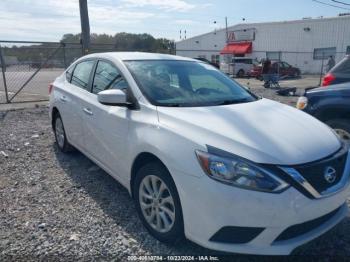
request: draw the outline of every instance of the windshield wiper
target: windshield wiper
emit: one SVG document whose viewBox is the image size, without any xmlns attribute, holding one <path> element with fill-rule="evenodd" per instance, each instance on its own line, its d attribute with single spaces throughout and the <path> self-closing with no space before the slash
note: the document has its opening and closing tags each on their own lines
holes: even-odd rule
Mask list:
<svg viewBox="0 0 350 262">
<path fill-rule="evenodd" d="M 246 98 L 242 99 L 228 100 L 226 100 L 222 101 L 217 104 L 218 105 L 227 105 L 234 104 L 245 103 L 250 102 L 250 100 Z"/>
<path fill-rule="evenodd" d="M 177 103 L 166 103 L 168 104 L 163 104 L 159 106 L 170 107 L 181 107 L 184 105 Z"/>
</svg>

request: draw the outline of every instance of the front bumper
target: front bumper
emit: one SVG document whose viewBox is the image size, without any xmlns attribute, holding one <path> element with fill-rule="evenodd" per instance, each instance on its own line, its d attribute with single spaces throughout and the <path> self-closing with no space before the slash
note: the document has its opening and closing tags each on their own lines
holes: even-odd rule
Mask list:
<svg viewBox="0 0 350 262">
<path fill-rule="evenodd" d="M 350 193 L 350 185 L 346 186 L 336 194 L 326 198 L 318 199 L 309 199 L 292 187 L 280 194 L 272 194 L 240 189 L 214 181 L 206 176 L 196 177 L 177 171 L 171 170 L 178 190 L 182 206 L 184 221 L 185 234 L 187 238 L 200 245 L 210 249 L 228 252 L 269 255 L 288 255 L 297 247 L 323 234 L 341 221 L 347 215 L 348 211 L 346 200 Z M 224 227 L 257 228 L 264 229 L 255 237 L 247 243 L 235 244 L 211 241 L 213 236 Z M 331 217 L 313 229 L 302 234 L 286 240 L 277 241 L 278 237 L 290 227 L 320 218 L 332 212 L 335 211 Z"/>
</svg>

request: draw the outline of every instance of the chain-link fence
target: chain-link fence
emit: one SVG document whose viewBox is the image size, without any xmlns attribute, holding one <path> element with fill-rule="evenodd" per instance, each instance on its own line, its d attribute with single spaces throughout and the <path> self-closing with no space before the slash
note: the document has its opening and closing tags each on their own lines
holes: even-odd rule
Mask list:
<svg viewBox="0 0 350 262">
<path fill-rule="evenodd" d="M 67 44 L 56 42 L 40 42 L 0 41 L 0 48 L 1 66 L 2 72 L 0 82 L 0 103 L 35 101 L 48 100 L 48 85 L 74 60 L 81 56 L 82 52 L 79 44 Z"/>
<path fill-rule="evenodd" d="M 48 100 L 48 85 L 67 68 L 70 64 L 83 55 L 82 51 L 82 47 L 80 43 L 46 42 L 10 41 L 0 41 L 0 61 L 1 65 L 0 86 L 0 103 L 39 101 Z M 125 46 L 121 47 L 116 44 L 98 44 L 92 43 L 90 47 L 89 53 L 93 53 L 117 51 L 147 51 L 151 52 L 155 50 L 145 50 L 131 49 Z M 165 47 L 161 50 L 157 50 L 157 52 L 170 53 L 176 53 L 172 48 Z"/>
</svg>

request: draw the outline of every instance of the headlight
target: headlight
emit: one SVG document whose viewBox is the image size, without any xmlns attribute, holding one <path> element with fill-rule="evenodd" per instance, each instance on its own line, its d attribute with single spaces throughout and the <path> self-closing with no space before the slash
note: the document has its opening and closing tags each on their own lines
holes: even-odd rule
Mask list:
<svg viewBox="0 0 350 262">
<path fill-rule="evenodd" d="M 297 102 L 297 106 L 296 104 L 297 109 L 298 109 L 302 110 L 306 108 L 308 104 L 308 98 L 306 97 L 299 97 L 298 101 Z"/>
<path fill-rule="evenodd" d="M 226 184 L 246 189 L 274 193 L 280 192 L 288 188 L 290 184 L 288 184 L 269 172 L 250 162 L 242 159 L 238 157 L 226 158 L 218 156 L 212 154 L 197 150 L 196 154 L 201 166 L 206 174 L 211 178 Z"/>
</svg>

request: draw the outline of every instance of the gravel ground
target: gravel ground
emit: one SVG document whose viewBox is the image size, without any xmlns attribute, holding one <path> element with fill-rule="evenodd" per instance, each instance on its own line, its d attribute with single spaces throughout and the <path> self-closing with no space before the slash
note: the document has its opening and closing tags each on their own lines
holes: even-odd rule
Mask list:
<svg viewBox="0 0 350 262">
<path fill-rule="evenodd" d="M 173 246 L 160 243 L 147 233 L 138 218 L 132 199 L 124 188 L 79 152 L 72 153 L 67 155 L 60 153 L 56 147 L 48 118 L 47 107 L 43 106 L 37 108 L 0 112 L 0 261 L 21 260 L 87 260 L 100 259 L 120 261 L 127 261 L 127 255 L 222 255 L 222 254 L 202 248 L 186 240 Z M 350 258 L 350 217 L 320 238 L 297 249 L 293 254 L 297 256 L 288 260 L 302 259 L 306 256 L 327 261 L 331 255 L 343 259 Z M 272 261 L 269 257 L 257 257 L 234 255 L 226 255 L 223 260 L 241 260 L 245 261 L 260 260 Z"/>
</svg>

